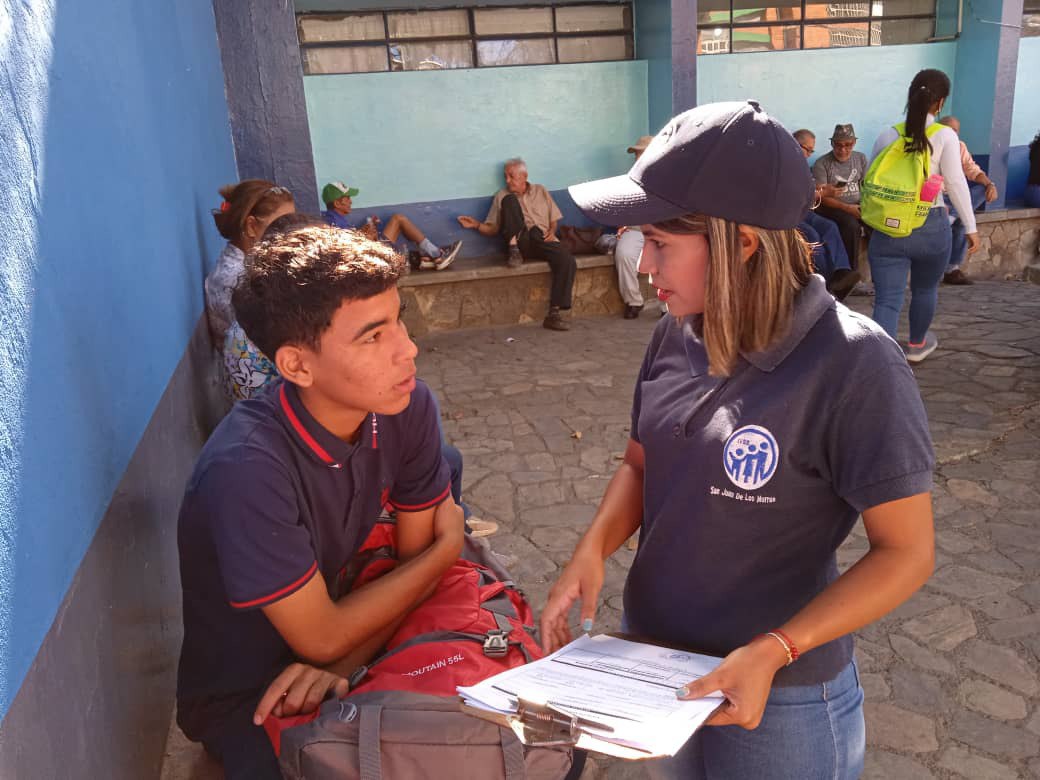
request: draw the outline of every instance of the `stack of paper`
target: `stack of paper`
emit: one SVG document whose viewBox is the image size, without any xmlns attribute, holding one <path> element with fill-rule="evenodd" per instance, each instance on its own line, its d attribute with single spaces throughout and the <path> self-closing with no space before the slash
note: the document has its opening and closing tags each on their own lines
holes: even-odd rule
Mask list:
<svg viewBox="0 0 1040 780">
<path fill-rule="evenodd" d="M 577 747 L 624 758 L 635 759 L 674 755 L 723 701 L 721 693 L 689 702 L 676 699 L 676 689 L 712 671 L 722 659 L 604 636 L 584 636 L 540 661 L 503 672 L 475 685 L 457 688 L 467 707 L 505 716 L 515 715 L 519 699 L 551 705 L 557 709 L 580 718 L 581 733 Z"/>
</svg>

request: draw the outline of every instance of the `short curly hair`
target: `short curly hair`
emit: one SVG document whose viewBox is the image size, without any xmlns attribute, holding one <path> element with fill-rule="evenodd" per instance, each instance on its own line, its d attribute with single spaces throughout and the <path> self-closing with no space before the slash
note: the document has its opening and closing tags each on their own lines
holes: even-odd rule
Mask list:
<svg viewBox="0 0 1040 780">
<path fill-rule="evenodd" d="M 333 315 L 345 301 L 368 299 L 393 288 L 402 274 L 404 260 L 392 247 L 369 239 L 356 231 L 327 226 L 309 226 L 283 233 L 266 236 L 247 256 L 244 271 L 233 293 L 232 302 L 239 323 L 247 335 L 263 353 L 273 360 L 278 349 L 287 344 L 299 345 L 318 351 L 322 333 L 330 327 Z"/>
</svg>

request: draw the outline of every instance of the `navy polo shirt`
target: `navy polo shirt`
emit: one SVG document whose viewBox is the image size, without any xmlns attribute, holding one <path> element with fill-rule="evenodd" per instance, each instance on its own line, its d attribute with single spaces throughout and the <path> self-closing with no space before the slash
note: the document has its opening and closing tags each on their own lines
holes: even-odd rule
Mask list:
<svg viewBox="0 0 1040 780">
<path fill-rule="evenodd" d="M 653 333 L 634 393 L 632 436 L 645 450 L 643 519 L 638 550 L 624 589 L 625 616 L 634 633 L 723 655 L 787 621 L 838 576 L 835 553 L 864 509 L 931 490 L 934 459 L 928 423 L 917 385 L 899 346 L 869 319 L 835 303 L 818 275 L 797 296 L 791 328 L 767 350 L 741 356 L 730 378 L 711 378 L 697 318 L 664 318 Z M 833 679 L 852 658 L 852 638 L 846 636 L 805 653 L 798 662 L 777 672 L 776 686 L 815 684 Z"/>
<path fill-rule="evenodd" d="M 294 593 L 319 572 L 333 601 L 347 589 L 341 579 L 344 568 L 368 535 L 385 503 L 410 512 L 434 507 L 449 495 L 449 470 L 442 457 L 436 407 L 429 387 L 419 381 L 406 410 L 394 416 L 369 414 L 355 444 L 346 443 L 321 426 L 303 406 L 293 384 L 277 380 L 259 396 L 237 403 L 203 448 L 186 489 L 179 520 L 178 539 L 183 597 L 184 637 L 178 673 L 178 722 L 189 737 L 203 740 L 228 714 L 255 699 L 295 656 L 260 609 Z"/>
</svg>

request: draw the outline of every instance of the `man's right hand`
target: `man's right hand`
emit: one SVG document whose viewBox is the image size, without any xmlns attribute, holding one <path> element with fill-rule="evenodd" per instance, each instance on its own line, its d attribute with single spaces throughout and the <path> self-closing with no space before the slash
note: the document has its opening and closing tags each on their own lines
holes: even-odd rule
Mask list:
<svg viewBox="0 0 1040 780">
<path fill-rule="evenodd" d="M 463 228 L 470 229 L 478 229 L 481 222 L 470 216 L 462 215 L 457 218 L 459 223 Z"/>
<path fill-rule="evenodd" d="M 859 204 L 848 204 L 845 210 L 848 213 L 859 219 L 861 218 L 861 210 Z"/>
<path fill-rule="evenodd" d="M 258 704 L 253 719 L 255 725 L 261 725 L 268 716 L 285 717 L 314 712 L 331 691 L 338 699 L 346 696 L 349 691 L 349 682 L 344 678 L 320 668 L 305 663 L 293 663 L 288 666 L 270 685 Z"/>
<path fill-rule="evenodd" d="M 981 246 L 980 238 L 978 232 L 970 233 L 965 236 L 967 240 L 968 244 L 967 254 L 973 254 L 979 250 Z"/>
<path fill-rule="evenodd" d="M 541 639 L 543 648 L 548 654 L 569 643 L 572 638 L 568 622 L 569 609 L 576 600 L 581 599 L 581 622 L 583 630 L 589 630 L 594 620 L 596 603 L 604 581 L 604 562 L 598 554 L 578 550 L 552 588 L 541 616 Z"/>
</svg>

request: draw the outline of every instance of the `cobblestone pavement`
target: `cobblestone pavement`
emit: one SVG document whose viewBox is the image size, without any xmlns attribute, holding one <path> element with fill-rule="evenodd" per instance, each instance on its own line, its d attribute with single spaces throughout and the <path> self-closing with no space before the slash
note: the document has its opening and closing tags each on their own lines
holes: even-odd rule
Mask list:
<svg viewBox="0 0 1040 780">
<path fill-rule="evenodd" d="M 1040 377 L 1040 287 L 1020 282 L 981 282 L 972 287 L 943 287 L 935 326 L 941 347 L 915 370 L 928 410 L 938 458 L 935 495 L 937 570 L 925 588 L 888 617 L 859 632 L 857 651 L 867 700 L 868 750 L 866 777 L 893 780 L 939 778 L 986 780 L 1040 777 Z M 465 497 L 478 513 L 502 524 L 492 543 L 496 551 L 519 556 L 513 571 L 539 610 L 551 584 L 589 520 L 628 439 L 631 389 L 657 315 L 646 313 L 637 321 L 598 317 L 576 321 L 571 333 L 553 333 L 531 325 L 435 335 L 421 339 L 420 374 L 441 394 L 447 436 L 465 455 Z M 618 629 L 622 584 L 634 553 L 624 546 L 608 563 L 596 631 Z M 643 777 L 639 764 L 591 760 L 585 778 Z M 861 525 L 839 552 L 841 565 L 849 566 L 868 549 Z M 850 304 L 868 313 L 872 298 L 850 298 Z"/>
</svg>

